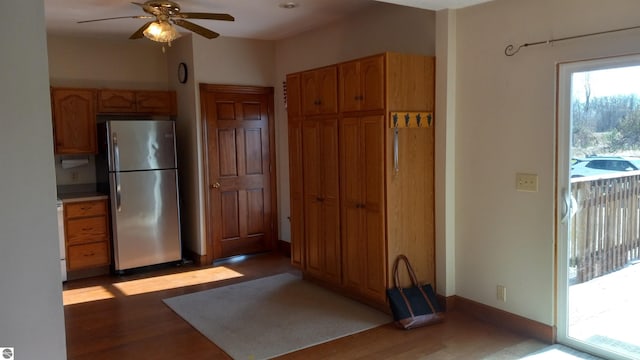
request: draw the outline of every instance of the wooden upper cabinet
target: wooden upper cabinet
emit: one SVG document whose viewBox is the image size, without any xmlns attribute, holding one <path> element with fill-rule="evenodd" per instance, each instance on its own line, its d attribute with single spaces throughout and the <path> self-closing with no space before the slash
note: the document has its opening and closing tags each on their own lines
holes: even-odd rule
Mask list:
<svg viewBox="0 0 640 360">
<path fill-rule="evenodd" d="M 384 55 L 377 55 L 375 56 L 339 64 L 339 96 L 340 110 L 344 112 L 349 111 L 376 110 L 384 109 L 385 89 Z"/>
<path fill-rule="evenodd" d="M 136 91 L 136 108 L 137 112 L 156 114 L 164 114 L 175 115 L 175 102 L 176 104 L 175 92 L 161 91 Z"/>
<path fill-rule="evenodd" d="M 97 152 L 96 135 L 96 91 L 93 89 L 76 89 L 52 88 L 51 91 L 54 134 L 54 150 L 55 154 L 92 154 Z"/>
<path fill-rule="evenodd" d="M 98 113 L 132 113 L 136 111 L 135 104 L 135 92 L 131 90 L 99 90 L 98 95 Z"/>
<path fill-rule="evenodd" d="M 169 91 L 155 91 L 117 90 L 105 89 L 98 92 L 98 113 L 115 113 L 130 114 L 135 113 L 161 115 L 176 115 L 177 111 L 175 92 Z"/>
<path fill-rule="evenodd" d="M 312 70 L 301 73 L 301 91 L 302 111 L 303 115 L 308 115 L 331 114 L 337 113 L 337 96 L 336 92 L 337 82 L 337 66 L 330 66 L 328 67 Z"/>
</svg>

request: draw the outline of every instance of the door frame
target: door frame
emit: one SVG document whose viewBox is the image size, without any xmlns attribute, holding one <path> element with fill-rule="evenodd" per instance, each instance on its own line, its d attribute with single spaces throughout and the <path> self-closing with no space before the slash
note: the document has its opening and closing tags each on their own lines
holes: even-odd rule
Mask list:
<svg viewBox="0 0 640 360">
<path fill-rule="evenodd" d="M 640 65 L 640 54 L 627 54 L 602 58 L 582 60 L 558 63 L 556 71 L 556 83 L 557 87 L 556 100 L 556 187 L 555 192 L 556 214 L 555 239 L 556 267 L 555 286 L 556 290 L 555 305 L 556 341 L 563 344 L 604 357 L 612 357 L 616 359 L 625 359 L 621 354 L 610 352 L 582 341 L 569 337 L 568 320 L 568 256 L 567 237 L 569 229 L 571 214 L 567 217 L 567 221 L 562 222 L 568 212 L 574 213 L 574 203 L 569 197 L 567 193 L 570 189 L 570 162 L 572 121 L 571 117 L 572 81 L 570 76 L 574 73 L 615 68 L 636 65 Z"/>
<path fill-rule="evenodd" d="M 203 94 L 208 93 L 241 94 L 248 94 L 267 95 L 268 99 L 269 153 L 269 170 L 271 201 L 271 223 L 269 229 L 272 241 L 271 249 L 275 251 L 278 233 L 277 194 L 277 188 L 275 142 L 274 87 L 230 85 L 199 83 L 199 88 L 201 112 L 202 146 L 202 154 L 203 176 L 205 181 L 203 183 L 203 191 L 205 203 L 205 255 L 202 256 L 206 264 L 212 264 L 216 257 L 214 239 L 215 230 L 211 219 L 213 209 L 210 198 L 209 193 L 213 181 L 209 178 L 210 171 L 209 150 L 209 141 L 208 136 L 206 103 Z"/>
</svg>

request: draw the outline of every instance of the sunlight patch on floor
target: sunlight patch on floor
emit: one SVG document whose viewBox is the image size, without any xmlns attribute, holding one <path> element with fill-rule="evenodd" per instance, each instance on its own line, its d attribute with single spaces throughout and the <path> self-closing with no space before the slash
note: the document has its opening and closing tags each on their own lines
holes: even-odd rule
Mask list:
<svg viewBox="0 0 640 360">
<path fill-rule="evenodd" d="M 120 282 L 104 286 L 91 286 L 80 288 L 65 290 L 63 292 L 63 306 L 110 299 L 120 296 L 130 296 L 153 292 L 221 281 L 245 276 L 243 274 L 223 266 L 218 266 L 212 268 L 190 271 L 172 274 L 145 278 Z"/>
<path fill-rule="evenodd" d="M 112 285 L 125 295 L 129 296 L 164 290 L 202 284 L 224 280 L 241 277 L 245 275 L 223 266 L 219 266 L 211 268 L 160 276 L 116 283 Z"/>
<path fill-rule="evenodd" d="M 116 296 L 103 286 L 92 286 L 90 287 L 80 288 L 76 289 L 64 290 L 63 293 L 63 306 L 108 299 L 113 298 Z"/>
</svg>

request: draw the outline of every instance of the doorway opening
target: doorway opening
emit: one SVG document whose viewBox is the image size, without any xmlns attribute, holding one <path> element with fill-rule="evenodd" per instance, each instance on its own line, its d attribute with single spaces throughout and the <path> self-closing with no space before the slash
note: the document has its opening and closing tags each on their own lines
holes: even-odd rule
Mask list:
<svg viewBox="0 0 640 360">
<path fill-rule="evenodd" d="M 558 255 L 558 341 L 570 346 L 609 358 L 622 359 L 640 359 L 640 332 L 636 331 L 640 320 L 637 302 L 640 297 L 640 55 L 561 64 L 558 69 L 558 136 L 557 157 Z"/>
</svg>

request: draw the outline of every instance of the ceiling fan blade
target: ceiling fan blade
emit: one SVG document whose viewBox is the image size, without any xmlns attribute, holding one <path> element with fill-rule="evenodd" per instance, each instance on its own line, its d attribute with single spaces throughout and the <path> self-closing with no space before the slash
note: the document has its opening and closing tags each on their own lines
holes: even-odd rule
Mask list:
<svg viewBox="0 0 640 360">
<path fill-rule="evenodd" d="M 153 21 L 149 21 L 151 22 L 148 22 L 141 27 L 128 38 L 131 39 L 138 39 L 143 37 L 144 35 L 143 33 L 150 24 L 154 22 Z"/>
<path fill-rule="evenodd" d="M 196 33 L 208 39 L 217 38 L 219 34 L 194 23 L 185 20 L 177 19 L 173 19 L 172 22 L 177 25 Z"/>
<path fill-rule="evenodd" d="M 151 16 L 141 15 L 143 16 L 127 16 L 115 17 L 96 19 L 80 21 L 76 22 L 79 23 L 84 23 L 101 21 L 117 19 L 124 19 L 128 18 L 137 19 L 141 19 L 154 18 Z"/>
<path fill-rule="evenodd" d="M 234 17 L 228 14 L 218 13 L 213 13 L 191 12 L 182 12 L 174 16 L 184 19 L 206 19 L 213 20 L 234 21 Z"/>
</svg>

